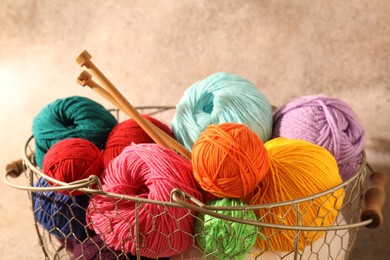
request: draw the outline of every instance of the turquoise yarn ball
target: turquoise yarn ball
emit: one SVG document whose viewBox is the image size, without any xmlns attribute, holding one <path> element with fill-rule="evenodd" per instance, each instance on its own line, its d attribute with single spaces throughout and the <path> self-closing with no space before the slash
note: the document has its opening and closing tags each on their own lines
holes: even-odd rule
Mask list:
<svg viewBox="0 0 390 260">
<path fill-rule="evenodd" d="M 58 99 L 44 107 L 33 119 L 32 130 L 35 141 L 35 159 L 38 166 L 42 168 L 43 159 L 48 150 L 56 143 L 61 140 L 68 138 L 82 138 L 94 143 L 99 149 L 103 148 L 110 133 L 113 128 L 117 123 L 116 118 L 106 109 L 100 104 L 90 99 L 79 96 L 72 96 L 70 97 Z"/>
<path fill-rule="evenodd" d="M 188 88 L 179 102 L 176 106 L 176 111 L 171 123 L 171 128 L 177 140 L 188 149 L 191 150 L 193 145 L 203 131 L 211 124 L 219 124 L 228 122 L 244 124 L 257 134 L 264 142 L 268 141 L 272 135 L 272 107 L 266 96 L 252 83 L 239 75 L 231 74 L 223 72 L 219 72 L 211 75 L 203 80 L 197 82 Z"/>
</svg>

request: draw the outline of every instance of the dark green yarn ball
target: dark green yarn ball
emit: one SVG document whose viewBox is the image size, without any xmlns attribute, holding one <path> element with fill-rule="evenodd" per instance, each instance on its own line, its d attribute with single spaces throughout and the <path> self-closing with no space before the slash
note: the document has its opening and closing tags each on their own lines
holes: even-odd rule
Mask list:
<svg viewBox="0 0 390 260">
<path fill-rule="evenodd" d="M 103 149 L 110 132 L 117 123 L 116 118 L 105 108 L 100 104 L 90 99 L 79 96 L 72 96 L 70 97 L 58 99 L 44 107 L 33 119 L 32 131 L 35 139 L 35 159 L 38 166 L 42 167 L 43 158 L 50 147 L 59 141 L 68 138 L 82 138 L 90 141 L 96 145 L 99 149 Z"/>
</svg>

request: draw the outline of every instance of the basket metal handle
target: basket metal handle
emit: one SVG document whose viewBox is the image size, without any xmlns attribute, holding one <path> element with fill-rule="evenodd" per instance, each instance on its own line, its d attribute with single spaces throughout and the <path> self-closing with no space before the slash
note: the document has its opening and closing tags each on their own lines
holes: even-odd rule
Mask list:
<svg viewBox="0 0 390 260">
<path fill-rule="evenodd" d="M 58 184 L 57 186 L 45 187 L 35 187 L 19 185 L 14 183 L 9 179 L 13 178 L 14 179 L 19 177 L 26 169 L 24 163 L 28 157 L 27 161 L 30 162 L 34 154 L 30 154 L 26 156 L 27 158 L 16 160 L 6 165 L 6 172 L 4 178 L 4 182 L 9 186 L 18 189 L 28 191 L 38 191 L 43 192 L 48 191 L 71 190 L 86 188 L 90 187 L 92 185 L 97 185 L 99 190 L 101 190 L 101 185 L 100 180 L 96 175 L 92 175 L 87 178 L 77 181 L 70 183 L 59 182 L 59 181 L 51 178 L 43 174 L 36 170 L 36 172 L 46 178 L 46 179 L 53 180 L 54 183 Z"/>
<path fill-rule="evenodd" d="M 388 179 L 384 173 L 380 172 L 372 172 L 369 178 L 369 187 L 364 196 L 365 204 L 364 208 L 361 214 L 361 222 L 372 218 L 372 222 L 366 226 L 367 228 L 374 229 L 379 227 L 383 220 L 382 210 L 385 204 L 386 200 L 386 194 L 385 190 L 387 185 Z"/>
<path fill-rule="evenodd" d="M 23 159 L 18 159 L 20 160 L 16 160 L 6 165 L 6 176 L 12 177 L 15 178 L 19 177 L 25 170 L 22 160 Z"/>
</svg>

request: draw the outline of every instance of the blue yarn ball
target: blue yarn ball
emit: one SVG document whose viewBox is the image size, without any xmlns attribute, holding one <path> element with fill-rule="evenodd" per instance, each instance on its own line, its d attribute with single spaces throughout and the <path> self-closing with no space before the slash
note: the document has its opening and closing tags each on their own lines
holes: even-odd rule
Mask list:
<svg viewBox="0 0 390 260">
<path fill-rule="evenodd" d="M 228 122 L 235 123 L 244 124 L 257 134 L 264 142 L 268 141 L 271 137 L 272 133 L 272 107 L 266 96 L 252 83 L 239 75 L 231 74 L 223 72 L 219 72 L 211 75 L 203 80 L 197 82 L 188 88 L 179 102 L 176 107 L 176 111 L 171 123 L 171 127 L 176 139 L 188 149 L 191 150 L 193 145 L 203 131 L 211 124 L 219 124 Z"/>
<path fill-rule="evenodd" d="M 94 232 L 87 228 L 86 217 L 86 209 L 88 206 L 90 197 L 86 194 L 74 196 L 67 195 L 57 192 L 49 191 L 47 192 L 34 192 L 32 195 L 33 209 L 36 221 L 42 225 L 48 232 L 59 238 L 66 238 L 72 240 L 77 239 L 82 241 Z M 44 178 L 40 178 L 34 185 L 34 187 L 50 187 L 50 185 Z"/>
<path fill-rule="evenodd" d="M 38 166 L 42 168 L 43 159 L 48 150 L 56 143 L 61 140 L 68 138 L 82 138 L 92 142 L 99 148 L 103 148 L 110 133 L 113 128 L 118 122 L 113 115 L 99 103 L 87 98 L 79 96 L 73 96 L 65 98 L 58 99 L 44 107 L 33 119 L 32 131 L 35 139 L 35 159 Z"/>
</svg>

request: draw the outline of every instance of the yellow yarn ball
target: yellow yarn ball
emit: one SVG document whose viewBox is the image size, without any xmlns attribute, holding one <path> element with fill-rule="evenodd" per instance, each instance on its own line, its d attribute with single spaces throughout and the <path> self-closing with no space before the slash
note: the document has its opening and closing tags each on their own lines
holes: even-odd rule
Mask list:
<svg viewBox="0 0 390 260">
<path fill-rule="evenodd" d="M 265 204 L 289 201 L 314 195 L 332 188 L 342 183 L 336 160 L 326 149 L 303 140 L 294 140 L 279 137 L 271 140 L 265 144 L 270 159 L 270 169 L 255 191 L 246 198 L 249 204 Z M 298 203 L 288 206 L 281 206 L 264 209 L 259 209 L 255 211 L 261 222 L 283 225 L 294 226 L 300 225 L 305 226 L 331 226 L 337 217 L 343 202 L 345 194 L 344 189 L 342 188 L 319 197 L 304 201 L 299 203 L 299 208 L 296 207 Z M 257 245 L 264 250 L 269 249 L 276 251 L 290 252 L 295 250 L 294 244 L 296 239 L 298 250 L 303 250 L 305 246 L 312 243 L 324 235 L 325 231 L 304 231 L 284 230 L 272 228 L 262 228 L 262 233 L 267 236 L 266 240 L 257 239 Z"/>
</svg>

